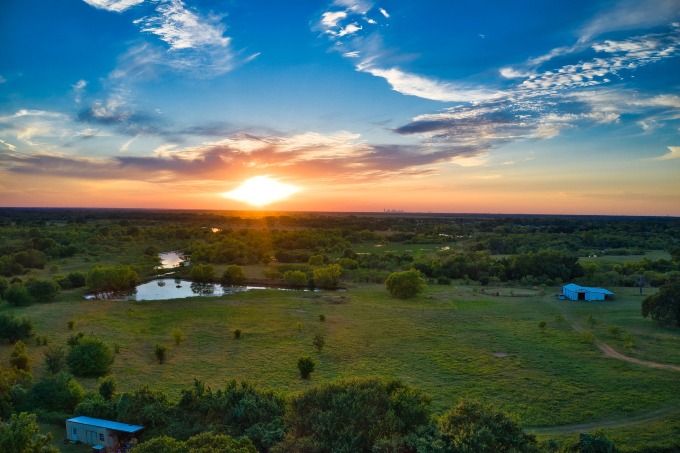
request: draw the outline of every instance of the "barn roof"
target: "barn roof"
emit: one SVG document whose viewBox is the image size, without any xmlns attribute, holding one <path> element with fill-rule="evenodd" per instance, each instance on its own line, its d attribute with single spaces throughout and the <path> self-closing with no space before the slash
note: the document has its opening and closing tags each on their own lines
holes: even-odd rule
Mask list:
<svg viewBox="0 0 680 453">
<path fill-rule="evenodd" d="M 585 287 L 571 283 L 563 286 L 563 290 L 566 290 L 578 292 L 585 292 L 598 293 L 608 295 L 613 295 L 614 293 L 606 289 L 597 287 Z"/>
<path fill-rule="evenodd" d="M 74 417 L 66 421 L 76 423 L 87 425 L 100 427 L 121 432 L 134 433 L 143 429 L 143 426 L 127 424 L 119 422 L 100 419 L 84 416 Z"/>
</svg>

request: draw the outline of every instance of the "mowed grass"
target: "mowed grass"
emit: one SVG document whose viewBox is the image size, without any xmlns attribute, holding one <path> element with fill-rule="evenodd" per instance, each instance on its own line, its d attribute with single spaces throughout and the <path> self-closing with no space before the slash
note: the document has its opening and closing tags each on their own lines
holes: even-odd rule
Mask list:
<svg viewBox="0 0 680 453">
<path fill-rule="evenodd" d="M 245 380 L 286 392 L 300 391 L 315 384 L 348 377 L 377 376 L 397 378 L 432 395 L 435 413 L 442 413 L 463 397 L 478 398 L 516 415 L 525 427 L 543 427 L 621 419 L 680 405 L 680 372 L 653 369 L 608 358 L 557 315 L 562 313 L 624 353 L 629 352 L 607 337 L 607 325 L 618 325 L 639 339 L 631 355 L 654 361 L 680 365 L 680 331 L 662 328 L 639 316 L 640 297 L 621 290 L 617 301 L 588 303 L 555 300 L 552 288 L 547 294 L 522 297 L 496 297 L 472 292 L 469 287 L 431 286 L 421 298 L 405 301 L 390 298 L 382 285 L 357 285 L 344 292 L 315 292 L 260 290 L 228 296 L 147 302 L 84 301 L 78 291 L 62 295 L 59 302 L 15 309 L 2 305 L 0 311 L 12 310 L 35 321 L 37 335 L 47 335 L 53 344 L 64 344 L 68 336 L 80 331 L 97 335 L 111 345 L 116 343 L 121 347 L 112 370 L 123 392 L 145 385 L 165 391 L 174 399 L 197 378 L 218 389 L 232 379 Z M 310 381 L 301 380 L 295 364 L 301 355 L 312 355 L 318 364 Z M 28 342 L 37 375 L 41 375 L 43 347 Z M 169 345 L 168 361 L 161 365 L 154 360 L 153 347 L 158 343 Z M 317 332 L 325 336 L 327 346 L 317 354 L 311 342 Z M 186 339 L 177 347 L 172 340 L 172 331 L 182 329 Z M 665 438 L 680 435 L 679 423 L 670 423 Z M 4 343 L 0 348 L 0 360 L 6 364 L 11 347 Z M 85 388 L 96 389 L 97 379 L 81 379 Z M 70 318 L 77 322 L 73 331 L 66 329 Z M 587 319 L 592 315 L 599 322 L 591 328 Z M 233 339 L 234 329 L 242 330 L 241 339 Z M 540 320 L 548 323 L 544 331 L 537 326 Z"/>
</svg>

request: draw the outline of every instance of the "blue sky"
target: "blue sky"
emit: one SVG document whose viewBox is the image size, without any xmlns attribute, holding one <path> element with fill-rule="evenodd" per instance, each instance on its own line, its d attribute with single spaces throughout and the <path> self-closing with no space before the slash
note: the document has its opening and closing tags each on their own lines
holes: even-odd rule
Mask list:
<svg viewBox="0 0 680 453">
<path fill-rule="evenodd" d="M 461 2 L 422 1 L 324 2 L 145 0 L 5 0 L 0 9 L 0 204 L 14 206 L 77 206 L 242 209 L 242 202 L 222 196 L 250 178 L 263 176 L 298 188 L 294 195 L 271 204 L 270 209 L 342 211 L 407 211 L 680 215 L 680 0 Z"/>
</svg>

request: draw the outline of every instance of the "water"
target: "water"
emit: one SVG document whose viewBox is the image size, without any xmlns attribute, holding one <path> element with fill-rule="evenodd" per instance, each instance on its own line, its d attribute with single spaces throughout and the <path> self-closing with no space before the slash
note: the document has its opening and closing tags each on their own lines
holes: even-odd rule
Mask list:
<svg viewBox="0 0 680 453">
<path fill-rule="evenodd" d="M 90 300 L 99 299 L 120 299 L 133 301 L 154 300 L 164 300 L 193 297 L 202 296 L 220 296 L 244 292 L 261 289 L 271 289 L 283 291 L 296 291 L 295 289 L 288 288 L 257 286 L 224 286 L 220 284 L 206 283 L 208 284 L 196 283 L 187 280 L 168 278 L 157 279 L 138 285 L 134 291 L 113 293 L 105 292 L 86 295 L 85 298 Z M 298 291 L 311 291 L 307 289 L 299 289 Z"/>
<path fill-rule="evenodd" d="M 183 266 L 186 261 L 187 261 L 187 257 L 179 252 L 172 251 L 170 252 L 162 252 L 158 254 L 158 255 L 161 260 L 161 265 L 158 267 L 161 269 L 171 269 L 175 267 Z"/>
</svg>

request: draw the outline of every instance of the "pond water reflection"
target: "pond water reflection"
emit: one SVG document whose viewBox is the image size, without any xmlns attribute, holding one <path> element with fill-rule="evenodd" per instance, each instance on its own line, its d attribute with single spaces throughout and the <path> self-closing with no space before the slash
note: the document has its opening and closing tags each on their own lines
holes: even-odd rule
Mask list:
<svg viewBox="0 0 680 453">
<path fill-rule="evenodd" d="M 169 252 L 162 252 L 158 254 L 161 261 L 159 268 L 164 269 L 171 269 L 179 266 L 183 266 L 187 259 L 185 255 L 180 252 L 174 251 Z"/>
<path fill-rule="evenodd" d="M 202 296 L 220 296 L 230 294 L 234 294 L 259 289 L 272 289 L 284 291 L 295 291 L 294 289 L 286 288 L 258 286 L 224 286 L 220 284 L 207 283 L 197 283 L 186 280 L 170 278 L 157 279 L 138 285 L 133 291 L 118 293 L 108 293 L 106 292 L 86 295 L 85 298 L 90 299 L 118 299 L 134 301 L 153 300 L 164 300 Z M 305 288 L 298 291 L 310 291 Z"/>
</svg>

